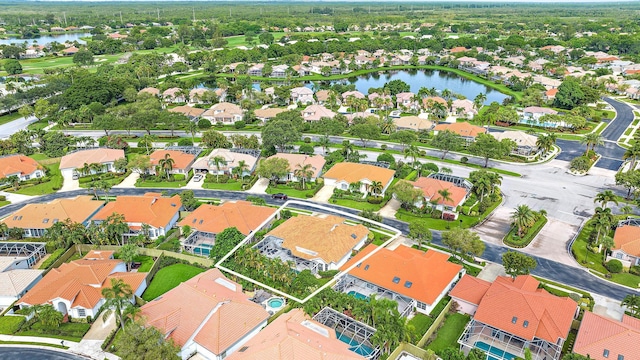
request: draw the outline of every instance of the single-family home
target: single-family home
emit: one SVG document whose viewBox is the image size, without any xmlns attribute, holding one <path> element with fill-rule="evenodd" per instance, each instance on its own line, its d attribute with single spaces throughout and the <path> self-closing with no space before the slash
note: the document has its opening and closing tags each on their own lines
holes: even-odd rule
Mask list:
<svg viewBox="0 0 640 360">
<path fill-rule="evenodd" d="M 315 95 L 317 102 L 317 104 L 322 105 L 324 105 L 329 99 L 329 94 L 330 94 L 329 90 L 321 90 L 317 92 L 316 91 Z"/>
<path fill-rule="evenodd" d="M 416 99 L 416 95 L 411 92 L 403 92 L 396 94 L 396 105 L 398 109 L 415 110 L 419 109 L 419 105 Z"/>
<path fill-rule="evenodd" d="M 446 177 L 441 176 L 439 177 L 421 177 L 411 183 L 414 187 L 421 190 L 424 198 L 415 205 L 419 207 L 424 206 L 432 206 L 436 209 L 443 212 L 443 218 L 451 220 L 457 219 L 458 212 L 457 208 L 463 204 L 467 199 L 470 192 L 471 186 L 466 187 L 457 185 L 451 181 L 445 181 Z M 441 194 L 448 193 L 448 199 Z"/>
<path fill-rule="evenodd" d="M 164 197 L 158 193 L 147 193 L 142 196 L 118 196 L 115 201 L 109 202 L 97 213 L 93 216 L 92 221 L 98 223 L 106 221 L 108 217 L 114 214 L 118 214 L 123 215 L 125 221 L 131 231 L 123 236 L 135 236 L 146 230 L 149 237 L 153 239 L 166 234 L 177 222 L 182 205 L 179 195 L 175 195 L 171 197 Z"/>
<path fill-rule="evenodd" d="M 206 88 L 193 88 L 189 93 L 189 98 L 191 103 L 195 104 L 199 104 L 203 103 L 202 99 L 205 97 L 205 93 L 212 91 Z"/>
<path fill-rule="evenodd" d="M 201 117 L 210 121 L 213 123 L 234 124 L 239 121 L 243 121 L 243 111 L 238 105 L 226 102 L 221 102 L 214 105 L 209 109 L 204 112 Z"/>
<path fill-rule="evenodd" d="M 533 359 L 541 360 L 546 359 L 559 360 L 564 343 L 568 336 L 574 318 L 578 313 L 578 304 L 569 297 L 558 297 L 538 288 L 540 283 L 531 275 L 520 275 L 515 278 L 500 276 L 492 283 L 466 275 L 464 275 L 449 294 L 453 300 L 457 302 L 459 311 L 474 316 L 458 340 L 463 351 L 467 354 L 473 347 L 492 354 L 508 354 L 508 358 L 523 357 L 525 349 L 529 348 Z"/>
<path fill-rule="evenodd" d="M 299 102 L 303 104 L 315 104 L 315 100 L 313 96 L 313 92 L 310 88 L 304 87 L 297 87 L 290 90 L 291 102 L 295 103 Z"/>
<path fill-rule="evenodd" d="M 31 269 L 11 269 L 0 272 L 0 311 L 2 311 L 11 305 L 26 294 L 27 291 L 34 287 L 36 283 L 42 279 L 43 270 Z M 0 260 L 0 267 L 3 267 L 2 261 L 7 260 L 13 262 L 13 258 L 2 257 Z"/>
<path fill-rule="evenodd" d="M 548 102 L 554 100 L 558 90 L 557 88 L 551 88 L 553 89 L 546 90 L 543 96 L 543 99 Z"/>
<path fill-rule="evenodd" d="M 155 327 L 167 338 L 172 340 L 181 349 L 178 355 L 185 360 L 197 353 L 202 359 L 213 360 L 221 360 L 240 350 L 245 343 L 257 334 L 267 323 L 270 314 L 260 305 L 251 302 L 243 292 L 241 285 L 228 279 L 217 269 L 211 269 L 186 281 L 159 297 L 141 306 L 141 313 L 146 325 Z"/>
<path fill-rule="evenodd" d="M 268 108 L 264 109 L 258 109 L 254 110 L 254 114 L 256 117 L 258 119 L 264 123 L 275 118 L 280 113 L 288 111 L 287 109 L 281 108 Z"/>
<path fill-rule="evenodd" d="M 2 222 L 6 224 L 9 229 L 14 228 L 23 229 L 23 237 L 42 237 L 48 229 L 52 227 L 55 223 L 68 219 L 73 222 L 88 225 L 89 221 L 98 211 L 104 205 L 104 201 L 94 200 L 92 196 L 79 196 L 75 198 L 65 198 L 53 200 L 48 203 L 38 203 L 28 204 L 24 206 L 17 211 L 3 219 Z"/>
<path fill-rule="evenodd" d="M 338 339 L 334 330 L 308 317 L 302 309 L 294 309 L 289 312 L 281 315 L 250 340 L 242 346 L 243 351 L 236 351 L 226 359 L 231 360 L 261 360 L 265 359 L 282 360 L 297 358 L 324 360 L 364 360 L 364 357 L 350 350 L 346 343 Z"/>
<path fill-rule="evenodd" d="M 272 67 L 272 71 L 270 77 L 275 78 L 284 78 L 287 76 L 287 72 L 289 68 L 289 66 L 285 64 L 281 64 L 283 65 L 276 65 Z"/>
<path fill-rule="evenodd" d="M 313 121 L 318 121 L 323 118 L 327 118 L 332 119 L 336 116 L 336 113 L 328 109 L 322 105 L 308 105 L 301 113 L 303 119 L 308 122 Z"/>
<path fill-rule="evenodd" d="M 378 108 L 382 110 L 387 110 L 392 108 L 393 106 L 393 101 L 390 95 L 384 94 L 383 95 L 376 93 L 372 93 L 368 95 L 368 99 L 371 105 Z"/>
<path fill-rule="evenodd" d="M 182 103 L 186 102 L 186 98 L 184 94 L 183 93 L 183 89 L 177 87 L 173 87 L 166 90 L 162 93 L 162 99 L 168 102 L 175 103 Z"/>
<path fill-rule="evenodd" d="M 640 265 L 640 227 L 632 220 L 624 220 L 619 223 L 614 234 L 614 245 L 611 250 L 611 255 L 607 256 L 607 260 L 614 259 L 621 261 L 624 266 L 628 267 Z"/>
<path fill-rule="evenodd" d="M 299 215 L 290 218 L 272 230 L 258 243 L 253 247 L 270 258 L 277 258 L 286 262 L 291 261 L 298 271 L 309 270 L 314 274 L 320 271 L 336 270 L 346 263 L 354 250 L 359 250 L 367 240 L 370 230 L 362 224 L 353 225 L 346 223 L 346 219 L 334 215 L 314 216 Z"/>
<path fill-rule="evenodd" d="M 450 131 L 462 137 L 465 141 L 466 145 L 468 145 L 474 142 L 477 135 L 487 132 L 487 129 L 483 127 L 473 125 L 467 122 L 458 122 L 454 123 L 445 123 L 439 124 L 434 127 L 434 135 L 441 131 Z"/>
<path fill-rule="evenodd" d="M 160 90 L 154 87 L 148 87 L 141 89 L 138 93 L 138 95 L 143 94 L 148 94 L 156 97 L 160 96 Z"/>
<path fill-rule="evenodd" d="M 369 191 L 369 187 L 375 182 L 382 184 L 382 190 L 376 192 L 376 195 L 383 195 L 393 180 L 395 172 L 396 171 L 373 165 L 356 163 L 340 162 L 331 167 L 324 175 L 325 186 L 335 186 L 336 189 L 344 190 L 348 190 L 351 184 L 356 183 L 360 183 L 359 191 L 366 195 Z"/>
<path fill-rule="evenodd" d="M 199 118 L 205 111 L 205 109 L 198 108 L 187 105 L 182 105 L 167 110 L 170 112 L 182 114 L 192 120 L 195 120 Z"/>
<path fill-rule="evenodd" d="M 493 136 L 499 141 L 506 139 L 513 140 L 516 144 L 516 148 L 512 149 L 512 154 L 525 157 L 528 159 L 531 159 L 538 155 L 539 151 L 537 144 L 538 137 L 528 134 L 523 131 L 517 130 L 515 131 L 508 131 L 492 133 Z"/>
<path fill-rule="evenodd" d="M 162 168 L 162 163 L 166 163 L 169 158 L 172 162 L 170 169 L 163 169 L 160 171 L 164 174 L 166 170 L 171 174 L 187 174 L 191 168 L 196 158 L 195 154 L 190 154 L 177 150 L 155 150 L 150 156 L 150 163 L 152 167 L 149 171 L 154 174 L 156 173 L 156 167 Z"/>
<path fill-rule="evenodd" d="M 396 126 L 397 130 L 413 130 L 415 131 L 430 130 L 434 127 L 434 123 L 431 121 L 418 116 L 407 116 L 403 117 L 393 118 L 393 121 Z"/>
<path fill-rule="evenodd" d="M 197 159 L 191 167 L 195 173 L 206 173 L 222 175 L 232 175 L 235 168 L 242 167 L 242 177 L 247 176 L 254 172 L 257 163 L 258 157 L 250 153 L 236 152 L 229 149 L 219 148 L 214 150 L 208 155 Z"/>
<path fill-rule="evenodd" d="M 111 288 L 111 279 L 118 279 L 130 286 L 135 296 L 141 296 L 147 286 L 146 279 L 147 273 L 141 272 L 127 272 L 127 266 L 123 261 L 114 259 L 112 251 L 90 251 L 84 258 L 63 264 L 57 268 L 51 269 L 37 284 L 18 300 L 17 305 L 23 308 L 43 304 L 51 304 L 57 311 L 74 318 L 83 318 L 96 316 L 105 299 L 102 294 L 102 289 Z M 136 301 L 132 295 L 131 302 Z"/>
<path fill-rule="evenodd" d="M 6 179 L 12 176 L 17 176 L 20 181 L 24 181 L 32 179 L 44 177 L 45 173 L 44 167 L 39 164 L 36 160 L 21 154 L 14 154 L 16 155 L 11 155 L 0 157 L 0 178 L 6 181 Z"/>
<path fill-rule="evenodd" d="M 472 119 L 478 112 L 472 100 L 466 99 L 457 99 L 452 101 L 450 109 L 450 112 L 458 117 L 464 117 L 462 118 Z"/>
<path fill-rule="evenodd" d="M 347 99 L 351 98 L 352 97 L 356 99 L 365 99 L 365 95 L 360 92 L 356 90 L 354 91 L 348 91 L 343 93 L 342 96 L 343 103 L 347 101 Z"/>
<path fill-rule="evenodd" d="M 81 50 L 74 46 L 70 46 L 62 50 L 63 55 L 68 56 L 70 56 L 76 54 L 76 53 Z"/>
<path fill-rule="evenodd" d="M 124 150 L 120 149 L 97 148 L 93 149 L 89 149 L 76 151 L 68 154 L 62 157 L 60 163 L 59 168 L 64 178 L 71 178 L 74 173 L 84 173 L 83 167 L 86 165 L 96 164 L 100 164 L 102 171 L 97 171 L 94 169 L 90 169 L 91 174 L 104 171 L 113 172 L 117 171 L 114 165 L 116 160 L 121 159 L 125 157 Z"/>
<path fill-rule="evenodd" d="M 253 65 L 247 70 L 247 74 L 251 76 L 262 76 L 262 72 L 265 64 L 260 63 L 258 64 Z"/>
<path fill-rule="evenodd" d="M 372 295 L 392 300 L 398 302 L 398 310 L 402 316 L 409 316 L 414 310 L 428 315 L 438 303 L 447 293 L 464 272 L 464 268 L 460 265 L 448 261 L 449 254 L 430 249 L 426 252 L 403 245 L 399 246 L 392 250 L 387 248 L 381 248 L 371 243 L 347 262 L 340 270 L 345 271 L 356 264 L 347 274 L 339 279 L 335 288 L 340 291 L 358 296 L 368 297 Z M 363 260 L 368 254 L 372 255 Z"/>
<path fill-rule="evenodd" d="M 640 320 L 624 314 L 621 320 L 614 319 L 585 310 L 573 348 L 573 353 L 582 355 L 594 360 L 628 360 L 638 358 L 638 344 L 640 344 Z"/>
<path fill-rule="evenodd" d="M 531 106 L 523 109 L 523 118 L 526 120 L 533 120 L 537 122 L 542 116 L 547 115 L 556 115 L 559 113 L 552 109 L 535 106 Z"/>
<path fill-rule="evenodd" d="M 296 170 L 304 168 L 308 165 L 310 165 L 309 170 L 313 173 L 306 181 L 316 181 L 317 178 L 321 176 L 323 168 L 326 162 L 325 158 L 320 155 L 314 155 L 310 156 L 305 154 L 283 153 L 277 153 L 269 158 L 281 158 L 286 160 L 289 164 L 289 172 L 284 180 L 297 182 L 299 180 L 295 174 Z"/>
</svg>

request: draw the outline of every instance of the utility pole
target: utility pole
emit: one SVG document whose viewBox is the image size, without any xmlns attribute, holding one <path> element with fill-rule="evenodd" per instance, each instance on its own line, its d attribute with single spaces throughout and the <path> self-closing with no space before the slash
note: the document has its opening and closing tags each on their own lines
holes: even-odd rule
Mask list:
<svg viewBox="0 0 640 360">
<path fill-rule="evenodd" d="M 63 12 L 64 21 L 65 23 L 65 28 L 67 25 L 66 12 Z"/>
</svg>

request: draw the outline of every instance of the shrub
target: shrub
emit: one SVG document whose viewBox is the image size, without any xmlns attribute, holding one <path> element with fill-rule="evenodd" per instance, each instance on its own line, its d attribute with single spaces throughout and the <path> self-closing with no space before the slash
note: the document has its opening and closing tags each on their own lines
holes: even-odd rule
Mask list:
<svg viewBox="0 0 640 360">
<path fill-rule="evenodd" d="M 192 139 L 188 138 L 180 138 L 177 143 L 178 146 L 193 146 L 193 142 Z"/>
<path fill-rule="evenodd" d="M 44 261 L 40 267 L 40 269 L 47 269 L 57 260 L 66 252 L 66 249 L 62 248 L 56 250 Z"/>
<path fill-rule="evenodd" d="M 629 271 L 631 274 L 640 276 L 640 266 L 634 266 L 630 268 Z"/>
<path fill-rule="evenodd" d="M 382 162 L 386 162 L 392 165 L 396 164 L 395 163 L 395 158 L 390 154 L 386 153 L 382 153 L 377 157 L 377 161 Z"/>
<path fill-rule="evenodd" d="M 612 273 L 619 273 L 622 271 L 623 267 L 622 263 L 619 260 L 613 259 L 611 260 L 605 264 L 605 267 Z"/>
<path fill-rule="evenodd" d="M 384 151 L 387 150 L 387 146 L 386 144 L 382 144 L 380 147 L 380 149 Z"/>
<path fill-rule="evenodd" d="M 369 196 L 367 198 L 367 202 L 373 204 L 381 204 L 384 199 L 383 197 Z"/>
<path fill-rule="evenodd" d="M 241 129 L 245 127 L 246 125 L 247 124 L 243 121 L 238 121 L 234 123 L 234 127 L 237 129 Z"/>
<path fill-rule="evenodd" d="M 198 123 L 198 128 L 203 129 L 208 129 L 212 126 L 210 121 L 206 119 L 201 119 Z"/>
<path fill-rule="evenodd" d="M 0 195 L 0 201 L 6 201 L 6 196 L 2 195 Z"/>
<path fill-rule="evenodd" d="M 431 217 L 434 219 L 438 219 L 442 218 L 442 211 L 434 209 L 431 214 Z"/>
<path fill-rule="evenodd" d="M 462 156 L 464 157 L 461 157 L 460 161 L 462 164 L 466 164 L 469 160 L 466 156 Z"/>
<path fill-rule="evenodd" d="M 304 140 L 305 143 L 309 144 L 311 142 L 311 138 L 309 137 L 305 137 Z"/>
<path fill-rule="evenodd" d="M 312 145 L 308 144 L 304 144 L 299 147 L 299 152 L 303 154 L 312 155 L 314 152 L 314 148 Z"/>
<path fill-rule="evenodd" d="M 432 172 L 436 172 L 436 174 L 439 170 L 439 168 L 436 164 L 432 163 L 425 163 L 424 165 L 424 169 L 425 169 Z"/>
</svg>

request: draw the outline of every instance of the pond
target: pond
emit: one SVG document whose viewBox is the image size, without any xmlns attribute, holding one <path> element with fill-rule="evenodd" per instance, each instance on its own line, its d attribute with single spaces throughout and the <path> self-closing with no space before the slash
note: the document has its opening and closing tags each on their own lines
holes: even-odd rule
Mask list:
<svg viewBox="0 0 640 360">
<path fill-rule="evenodd" d="M 410 85 L 411 92 L 417 93 L 421 87 L 434 88 L 439 91 L 447 89 L 457 94 L 461 94 L 472 101 L 480 92 L 486 94 L 485 106 L 494 101 L 500 103 L 509 96 L 477 82 L 469 80 L 450 72 L 434 70 L 404 70 L 399 71 L 374 72 L 365 75 L 338 80 L 323 82 L 321 84 L 333 84 L 337 83 L 348 84 L 354 84 L 357 90 L 367 95 L 369 88 L 376 88 L 383 87 L 385 83 L 394 80 L 401 80 Z M 306 82 L 305 87 L 314 88 L 314 82 Z M 256 82 L 253 86 L 256 90 L 260 90 L 260 84 Z M 272 85 L 282 85 L 274 81 Z"/>
<path fill-rule="evenodd" d="M 82 44 L 86 42 L 80 39 L 82 37 L 92 36 L 90 33 L 65 33 L 63 34 L 44 35 L 36 38 L 26 39 L 11 37 L 7 39 L 0 39 L 0 45 L 21 44 L 26 42 L 31 46 L 34 42 L 40 45 L 45 45 L 55 41 L 59 43 L 63 43 L 67 41 L 77 41 Z"/>
</svg>

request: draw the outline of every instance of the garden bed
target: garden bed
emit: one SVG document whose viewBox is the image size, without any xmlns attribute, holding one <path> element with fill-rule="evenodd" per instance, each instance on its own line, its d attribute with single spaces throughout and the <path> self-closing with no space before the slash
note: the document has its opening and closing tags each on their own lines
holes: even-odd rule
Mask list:
<svg viewBox="0 0 640 360">
<path fill-rule="evenodd" d="M 522 237 L 517 236 L 518 229 L 514 225 L 503 239 L 503 243 L 510 247 L 517 248 L 523 248 L 529 245 L 530 243 L 537 235 L 548 221 L 545 215 L 540 215 L 536 221 L 526 232 Z"/>
<path fill-rule="evenodd" d="M 94 181 L 103 181 L 107 183 L 112 186 L 120 184 L 125 178 L 132 173 L 128 171 L 123 173 L 110 173 L 112 172 L 106 173 L 98 174 L 91 176 L 84 176 L 78 179 L 80 188 L 91 188 Z"/>
</svg>

